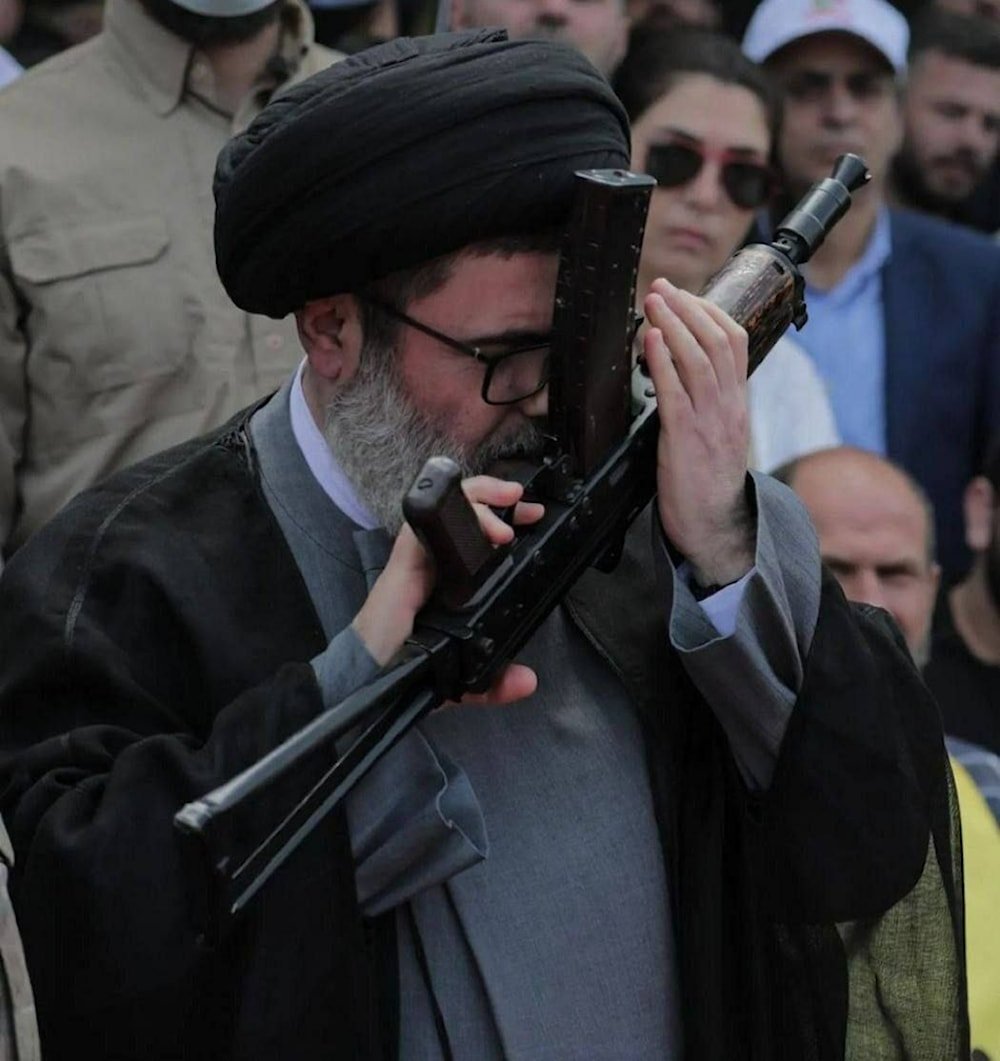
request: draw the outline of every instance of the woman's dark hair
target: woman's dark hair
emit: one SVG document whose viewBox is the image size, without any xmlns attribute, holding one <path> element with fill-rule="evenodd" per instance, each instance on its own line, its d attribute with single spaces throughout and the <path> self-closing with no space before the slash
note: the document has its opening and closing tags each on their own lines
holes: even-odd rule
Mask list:
<svg viewBox="0 0 1000 1061">
<path fill-rule="evenodd" d="M 735 40 L 717 33 L 692 27 L 677 27 L 658 31 L 641 28 L 631 34 L 628 50 L 614 76 L 613 86 L 632 123 L 685 76 L 696 74 L 707 75 L 722 83 L 736 85 L 747 89 L 758 98 L 764 107 L 773 144 L 776 144 L 781 121 L 782 109 L 780 94 L 767 73 L 743 54 Z"/>
</svg>

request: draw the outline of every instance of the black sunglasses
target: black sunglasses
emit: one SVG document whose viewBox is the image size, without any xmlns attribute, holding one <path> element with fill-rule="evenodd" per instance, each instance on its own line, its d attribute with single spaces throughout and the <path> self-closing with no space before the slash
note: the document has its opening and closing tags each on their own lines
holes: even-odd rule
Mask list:
<svg viewBox="0 0 1000 1061">
<path fill-rule="evenodd" d="M 742 154 L 728 150 L 715 150 L 701 144 L 676 141 L 651 145 L 648 149 L 644 168 L 646 173 L 654 177 L 662 187 L 668 188 L 681 186 L 695 179 L 707 159 L 720 165 L 721 183 L 730 200 L 741 209 L 755 209 L 765 204 L 771 196 L 775 182 L 772 170 L 765 164 L 746 159 Z"/>
</svg>

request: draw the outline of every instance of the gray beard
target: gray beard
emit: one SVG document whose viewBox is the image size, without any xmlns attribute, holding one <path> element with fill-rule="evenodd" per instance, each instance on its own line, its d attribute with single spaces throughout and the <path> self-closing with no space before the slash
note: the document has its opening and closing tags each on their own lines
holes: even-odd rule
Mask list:
<svg viewBox="0 0 1000 1061">
<path fill-rule="evenodd" d="M 442 426 L 414 407 L 398 374 L 394 353 L 365 346 L 362 350 L 356 377 L 327 405 L 324 435 L 332 453 L 372 517 L 394 536 L 403 524 L 401 500 L 427 459 L 437 456 L 448 456 L 460 466 L 464 477 L 484 473 L 500 459 L 541 454 L 544 436 L 538 426 L 525 418 L 507 424 L 474 448 L 454 441 Z"/>
</svg>

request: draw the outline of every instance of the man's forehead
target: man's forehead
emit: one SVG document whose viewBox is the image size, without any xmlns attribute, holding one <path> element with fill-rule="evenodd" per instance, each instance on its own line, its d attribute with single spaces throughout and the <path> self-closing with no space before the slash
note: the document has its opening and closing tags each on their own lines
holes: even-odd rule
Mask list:
<svg viewBox="0 0 1000 1061">
<path fill-rule="evenodd" d="M 861 461 L 817 461 L 813 465 L 807 460 L 793 482 L 813 516 L 823 549 L 835 549 L 840 559 L 857 559 L 875 547 L 881 553 L 922 558 L 927 556 L 930 530 L 927 511 L 923 502 L 905 478 L 892 468 Z"/>
<path fill-rule="evenodd" d="M 911 69 L 910 84 L 920 84 L 922 89 L 961 96 L 976 97 L 988 93 L 992 111 L 1000 111 L 1000 68 L 986 67 L 935 49 L 930 49 L 917 58 Z"/>
<path fill-rule="evenodd" d="M 904 566 L 916 571 L 924 570 L 929 560 L 929 527 L 921 508 L 880 508 L 860 509 L 856 506 L 847 506 L 843 509 L 826 512 L 815 521 L 821 552 L 825 560 L 860 566 L 868 565 L 877 567 Z"/>
<path fill-rule="evenodd" d="M 828 31 L 803 37 L 789 43 L 774 54 L 768 61 L 768 66 L 783 72 L 806 69 L 818 72 L 842 71 L 846 66 L 854 69 L 893 74 L 892 68 L 887 59 L 869 43 L 853 34 L 842 31 Z"/>
<path fill-rule="evenodd" d="M 447 280 L 427 295 L 410 304 L 420 312 L 461 324 L 467 329 L 477 327 L 476 337 L 491 336 L 533 321 L 540 323 L 551 317 L 559 259 L 557 252 L 544 249 L 507 252 L 468 248 L 455 256 Z"/>
</svg>

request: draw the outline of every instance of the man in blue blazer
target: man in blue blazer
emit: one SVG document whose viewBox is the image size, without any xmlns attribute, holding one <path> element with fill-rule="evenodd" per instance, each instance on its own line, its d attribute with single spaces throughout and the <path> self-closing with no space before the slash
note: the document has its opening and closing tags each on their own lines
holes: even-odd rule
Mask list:
<svg viewBox="0 0 1000 1061">
<path fill-rule="evenodd" d="M 938 552 L 947 577 L 962 573 L 970 560 L 962 538 L 962 488 L 981 465 L 989 436 L 1000 427 L 1000 249 L 986 239 L 947 224 L 886 206 L 884 192 L 890 161 L 901 141 L 900 80 L 905 70 L 908 30 L 904 18 L 885 0 L 764 0 L 749 24 L 743 44 L 748 55 L 772 69 L 785 90 L 786 111 L 778 152 L 790 195 L 796 197 L 814 181 L 828 175 L 837 155 L 850 151 L 864 156 L 873 174 L 869 186 L 856 197 L 854 207 L 809 264 L 806 273 L 810 323 L 799 337 L 827 384 L 843 441 L 887 456 L 907 469 L 931 496 L 937 515 Z"/>
</svg>

